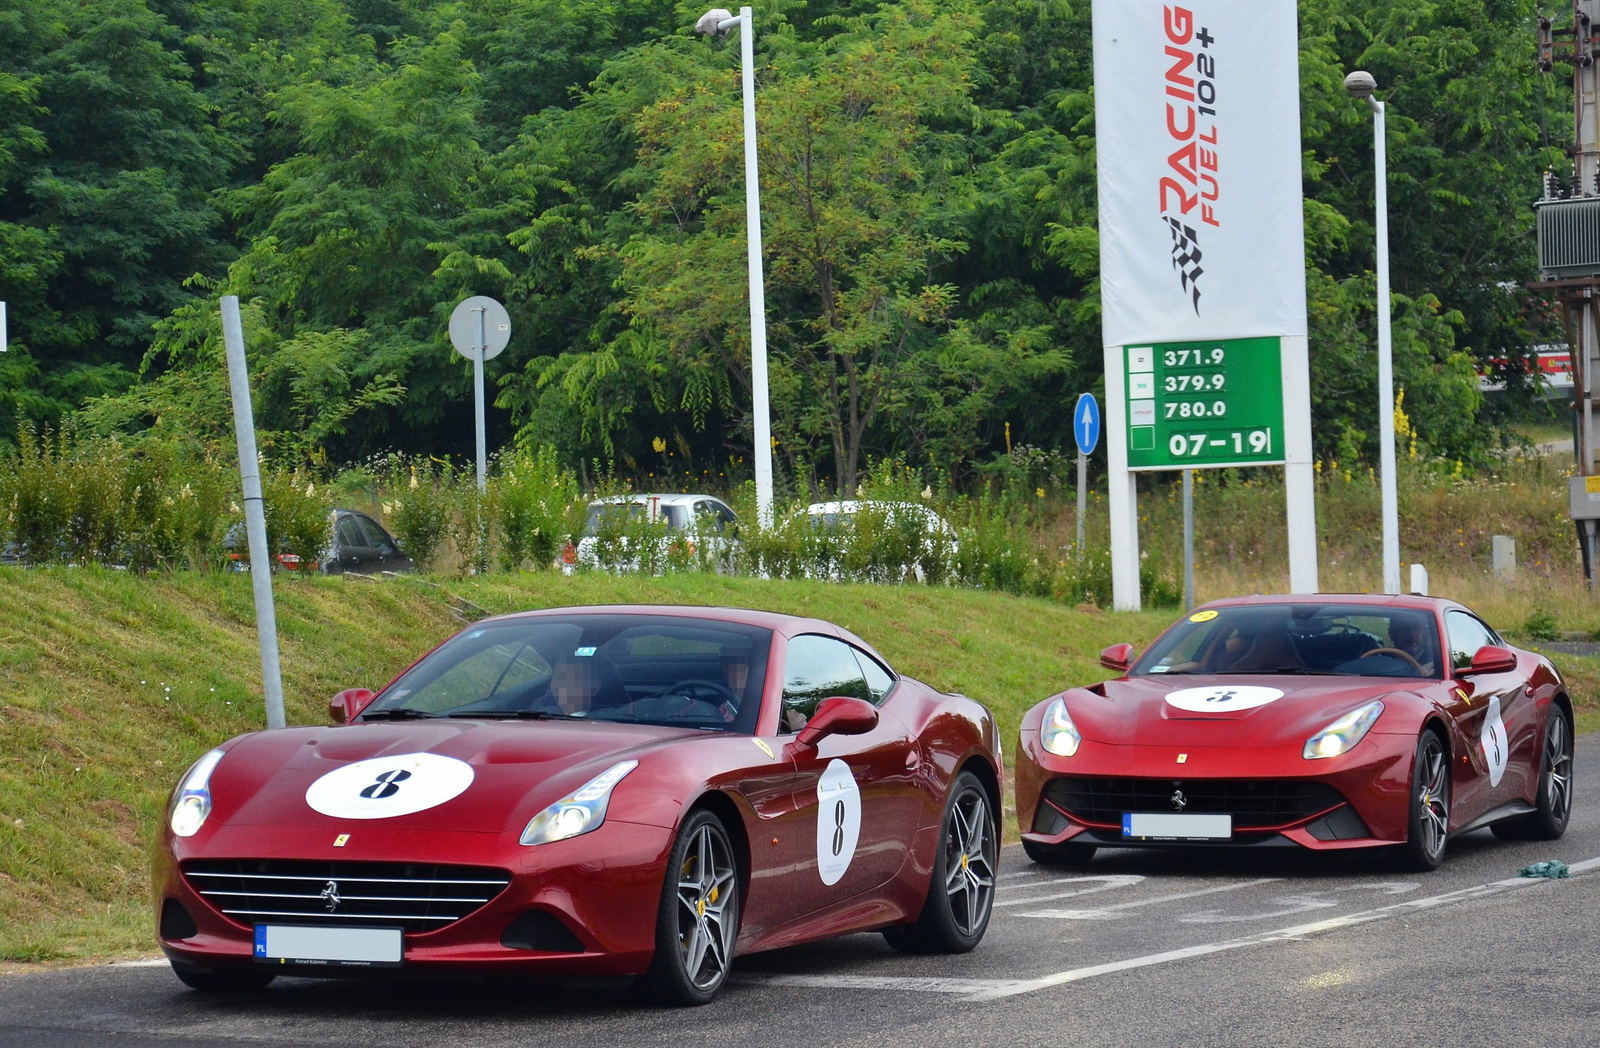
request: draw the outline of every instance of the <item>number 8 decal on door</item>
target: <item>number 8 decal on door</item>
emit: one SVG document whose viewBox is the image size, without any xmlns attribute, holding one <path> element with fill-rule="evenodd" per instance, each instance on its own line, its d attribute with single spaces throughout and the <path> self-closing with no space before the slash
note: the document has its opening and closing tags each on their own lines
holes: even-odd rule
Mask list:
<svg viewBox="0 0 1600 1048">
<path fill-rule="evenodd" d="M 823 883 L 830 886 L 839 882 L 847 871 L 854 855 L 861 827 L 861 802 L 859 788 L 848 764 L 837 758 L 830 761 L 817 783 L 818 809 L 817 841 L 818 871 Z"/>
</svg>

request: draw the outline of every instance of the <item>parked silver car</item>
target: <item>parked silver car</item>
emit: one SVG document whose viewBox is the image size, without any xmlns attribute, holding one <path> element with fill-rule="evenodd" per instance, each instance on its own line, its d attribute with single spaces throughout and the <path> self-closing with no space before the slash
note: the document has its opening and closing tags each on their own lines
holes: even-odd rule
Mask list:
<svg viewBox="0 0 1600 1048">
<path fill-rule="evenodd" d="M 579 567 L 629 572 L 641 570 L 641 553 L 632 548 L 633 534 L 656 531 L 654 558 L 658 565 L 675 555 L 709 561 L 719 567 L 727 564 L 735 551 L 737 540 L 733 533 L 740 518 L 723 500 L 704 494 L 643 493 L 598 499 L 589 505 L 583 533 L 575 547 L 568 550 L 563 557 L 563 569 L 569 573 Z"/>
</svg>

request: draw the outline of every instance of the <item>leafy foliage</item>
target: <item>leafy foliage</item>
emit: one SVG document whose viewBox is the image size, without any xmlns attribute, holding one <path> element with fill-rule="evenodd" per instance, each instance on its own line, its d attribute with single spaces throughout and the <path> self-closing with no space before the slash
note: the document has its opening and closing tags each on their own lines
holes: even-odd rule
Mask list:
<svg viewBox="0 0 1600 1048">
<path fill-rule="evenodd" d="M 0 361 L 0 433 L 87 407 L 85 428 L 217 449 L 230 432 L 214 298 L 236 292 L 245 306 L 264 447 L 287 465 L 358 460 L 382 451 L 458 455 L 470 449 L 470 369 L 444 338 L 448 311 L 466 294 L 496 294 L 513 314 L 513 344 L 490 368 L 499 392 L 488 422 L 494 446 L 546 447 L 581 476 L 597 456 L 642 479 L 660 469 L 662 439 L 680 476 L 747 475 L 751 407 L 739 41 L 696 38 L 691 11 L 657 0 L 0 0 L 0 297 L 10 304 L 12 347 Z M 869 460 L 895 457 L 970 490 L 1014 445 L 1068 449 L 1071 398 L 1100 382 L 1098 243 L 1089 5 L 1086 0 L 775 0 L 756 9 L 758 124 L 774 427 L 783 488 L 792 494 L 854 491 Z M 1563 174 L 1571 128 L 1568 79 L 1532 67 L 1534 0 L 1300 0 L 1302 109 L 1315 440 L 1322 459 L 1372 458 L 1376 429 L 1370 116 L 1341 90 L 1346 70 L 1370 68 L 1388 104 L 1396 376 L 1421 454 L 1481 464 L 1496 430 L 1537 401 L 1529 347 L 1561 336 L 1548 303 L 1519 289 L 1534 273 L 1531 201 L 1546 166 Z M 1508 381 L 1507 395 L 1486 403 L 1474 375 L 1487 367 Z"/>
</svg>

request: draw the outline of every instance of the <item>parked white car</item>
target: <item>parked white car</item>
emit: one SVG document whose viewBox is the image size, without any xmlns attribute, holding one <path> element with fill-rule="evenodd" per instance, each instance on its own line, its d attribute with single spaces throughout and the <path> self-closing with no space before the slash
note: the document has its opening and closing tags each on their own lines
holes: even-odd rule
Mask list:
<svg viewBox="0 0 1600 1048">
<path fill-rule="evenodd" d="M 920 524 L 925 542 L 925 554 L 910 565 L 909 573 L 920 583 L 926 582 L 929 573 L 925 567 L 924 558 L 937 557 L 953 560 L 959 548 L 959 538 L 953 526 L 929 507 L 911 502 L 872 500 L 843 500 L 810 504 L 805 511 L 813 526 L 821 528 L 834 528 L 853 525 L 855 516 L 866 512 L 880 515 L 894 526 L 904 521 Z M 838 577 L 839 571 L 835 565 L 828 573 L 829 577 Z"/>
<path fill-rule="evenodd" d="M 664 533 L 657 540 L 657 560 L 664 561 L 673 555 L 706 559 L 720 566 L 728 562 L 738 541 L 731 535 L 740 518 L 723 500 L 704 494 L 645 493 L 610 497 L 590 503 L 580 542 L 563 559 L 563 569 L 569 572 L 580 566 L 625 572 L 640 571 L 640 556 L 629 549 L 631 540 L 627 532 L 645 524 L 660 528 Z"/>
</svg>

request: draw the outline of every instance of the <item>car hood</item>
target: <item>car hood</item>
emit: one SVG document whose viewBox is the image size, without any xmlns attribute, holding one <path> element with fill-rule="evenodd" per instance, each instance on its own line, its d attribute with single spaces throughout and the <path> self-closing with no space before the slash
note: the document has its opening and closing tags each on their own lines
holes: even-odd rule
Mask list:
<svg viewBox="0 0 1600 1048">
<path fill-rule="evenodd" d="M 1127 677 L 1064 693 L 1070 713 L 1083 738 L 1113 745 L 1275 746 L 1287 741 L 1298 745 L 1345 713 L 1373 699 L 1406 695 L 1418 698 L 1418 686 L 1428 682 L 1405 679 L 1330 677 L 1277 677 L 1261 675 L 1184 675 L 1171 677 Z M 1382 731 L 1399 712 L 1388 705 L 1373 730 Z M 1267 697 L 1246 689 L 1271 689 L 1282 694 L 1258 705 L 1247 705 Z M 1213 705 L 1207 699 L 1236 694 Z"/>
<path fill-rule="evenodd" d="M 622 759 L 645 760 L 657 749 L 705 738 L 706 733 L 676 728 L 596 722 L 507 722 L 461 721 L 370 723 L 261 732 L 235 740 L 211 776 L 214 820 L 234 826 L 304 826 L 319 819 L 346 829 L 370 820 L 400 829 L 493 832 L 519 831 L 531 817 Z M 380 805 L 363 803 L 362 790 L 383 794 L 387 787 L 377 779 L 388 770 L 394 786 L 387 797 L 425 806 L 388 816 Z M 412 770 L 398 779 L 393 772 L 403 764 Z M 419 754 L 426 756 L 404 763 L 396 759 Z"/>
</svg>

